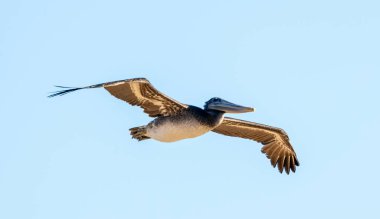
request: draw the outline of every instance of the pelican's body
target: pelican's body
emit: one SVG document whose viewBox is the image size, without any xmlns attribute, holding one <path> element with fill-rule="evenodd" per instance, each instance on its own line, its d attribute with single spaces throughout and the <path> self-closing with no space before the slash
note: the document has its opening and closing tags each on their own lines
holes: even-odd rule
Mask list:
<svg viewBox="0 0 380 219">
<path fill-rule="evenodd" d="M 184 139 L 198 137 L 210 131 L 229 136 L 238 137 L 254 140 L 263 144 L 264 146 L 261 151 L 267 155 L 274 167 L 277 165 L 280 172 L 284 170 L 289 174 L 291 169 L 294 173 L 299 163 L 296 154 L 289 141 L 287 134 L 281 129 L 256 123 L 225 117 L 224 113 L 242 113 L 255 111 L 253 108 L 241 106 L 227 101 L 220 98 L 212 98 L 206 102 L 203 109 L 190 105 L 183 104 L 167 96 L 160 92 L 151 85 L 149 81 L 144 78 L 129 79 L 98 84 L 85 87 L 74 88 L 62 87 L 67 89 L 55 93 L 49 96 L 50 97 L 61 95 L 81 89 L 98 88 L 103 87 L 114 96 L 132 105 L 137 105 L 144 109 L 144 113 L 156 118 L 146 125 L 136 127 L 130 129 L 132 137 L 140 141 L 148 139 L 152 139 L 163 142 L 173 142 Z"/>
<path fill-rule="evenodd" d="M 223 113 L 214 111 L 207 111 L 197 107 L 193 106 L 189 106 L 188 108 L 183 110 L 177 114 L 172 116 L 160 117 L 156 118 L 146 126 L 146 136 L 153 139 L 163 142 L 172 142 L 188 138 L 192 138 L 197 137 L 206 133 L 210 131 L 216 127 L 222 122 L 223 118 Z"/>
</svg>

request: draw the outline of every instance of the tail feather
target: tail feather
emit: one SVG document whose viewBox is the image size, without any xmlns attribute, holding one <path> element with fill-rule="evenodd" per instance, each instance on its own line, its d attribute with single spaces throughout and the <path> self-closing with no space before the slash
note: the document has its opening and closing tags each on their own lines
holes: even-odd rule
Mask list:
<svg viewBox="0 0 380 219">
<path fill-rule="evenodd" d="M 132 138 L 137 139 L 139 141 L 150 139 L 150 137 L 146 136 L 147 132 L 146 130 L 146 126 L 138 126 L 140 127 L 136 127 L 129 129 L 130 131 L 131 136 L 132 134 Z"/>
</svg>

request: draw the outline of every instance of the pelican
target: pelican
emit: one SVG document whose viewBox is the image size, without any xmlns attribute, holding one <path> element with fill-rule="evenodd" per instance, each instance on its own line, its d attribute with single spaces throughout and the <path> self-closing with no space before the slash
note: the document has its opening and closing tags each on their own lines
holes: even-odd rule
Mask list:
<svg viewBox="0 0 380 219">
<path fill-rule="evenodd" d="M 54 92 L 47 97 L 61 96 L 81 89 L 104 88 L 112 95 L 134 106 L 136 105 L 140 107 L 151 117 L 155 118 L 146 125 L 136 127 L 129 129 L 131 136 L 139 141 L 143 140 L 152 139 L 163 142 L 173 142 L 184 139 L 197 137 L 211 131 L 228 136 L 237 137 L 253 140 L 264 145 L 260 151 L 265 154 L 270 161 L 273 167 L 277 166 L 280 173 L 283 173 L 284 168 L 287 174 L 291 171 L 295 172 L 299 162 L 295 152 L 289 141 L 287 133 L 281 129 L 257 123 L 227 117 L 223 117 L 225 113 L 240 113 L 253 112 L 254 108 L 238 105 L 227 101 L 217 97 L 212 98 L 206 102 L 203 109 L 198 107 L 181 103 L 167 96 L 159 91 L 145 78 L 134 78 L 123 80 L 109 82 L 83 87 L 71 87 L 55 86 L 64 90 Z"/>
</svg>

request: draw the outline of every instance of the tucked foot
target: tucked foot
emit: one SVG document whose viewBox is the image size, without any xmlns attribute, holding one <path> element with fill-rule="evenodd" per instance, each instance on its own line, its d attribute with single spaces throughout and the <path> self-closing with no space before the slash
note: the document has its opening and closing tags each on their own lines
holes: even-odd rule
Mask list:
<svg viewBox="0 0 380 219">
<path fill-rule="evenodd" d="M 146 130 L 146 126 L 138 126 L 140 127 L 136 127 L 129 129 L 130 131 L 130 135 L 131 133 L 132 138 L 137 139 L 138 141 L 147 140 L 145 139 L 150 139 L 150 137 L 146 136 L 147 132 Z"/>
</svg>

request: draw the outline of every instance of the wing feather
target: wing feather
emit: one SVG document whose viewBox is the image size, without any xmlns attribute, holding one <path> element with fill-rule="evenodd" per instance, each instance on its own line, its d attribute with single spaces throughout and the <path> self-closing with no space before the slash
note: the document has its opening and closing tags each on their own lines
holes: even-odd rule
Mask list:
<svg viewBox="0 0 380 219">
<path fill-rule="evenodd" d="M 66 94 L 80 89 L 95 88 L 103 87 L 112 95 L 117 98 L 126 102 L 134 106 L 136 105 L 141 107 L 149 116 L 153 117 L 174 115 L 180 111 L 187 108 L 188 106 L 177 101 L 158 91 L 147 79 L 143 78 L 135 78 L 133 79 L 121 80 L 117 81 L 109 82 L 78 88 L 71 88 L 61 91 L 59 91 L 49 96 L 50 97 L 58 96 Z"/>
<path fill-rule="evenodd" d="M 290 155 L 289 155 L 287 156 L 286 157 L 286 163 L 285 168 L 287 169 L 285 169 L 287 174 L 289 174 L 290 170 L 290 164 L 291 166 L 290 159 Z"/>
<path fill-rule="evenodd" d="M 289 174 L 290 170 L 294 172 L 296 171 L 296 166 L 300 166 L 295 152 L 289 141 L 289 139 L 285 131 L 281 129 L 257 123 L 225 117 L 221 124 L 213 130 L 214 132 L 225 135 L 235 137 L 239 137 L 248 139 L 256 141 L 263 144 L 261 151 L 267 156 L 271 163 L 273 167 L 277 166 L 279 171 L 282 173 L 284 169 L 287 174 Z"/>
<path fill-rule="evenodd" d="M 285 160 L 286 159 L 285 152 L 286 151 L 281 151 L 278 165 L 278 169 L 280 172 L 281 173 L 283 172 Z"/>
</svg>

